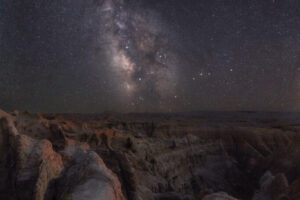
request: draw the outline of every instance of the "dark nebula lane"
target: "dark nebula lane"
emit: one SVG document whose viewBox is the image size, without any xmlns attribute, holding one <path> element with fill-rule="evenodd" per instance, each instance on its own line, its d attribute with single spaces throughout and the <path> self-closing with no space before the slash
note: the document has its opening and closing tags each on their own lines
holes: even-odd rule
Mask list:
<svg viewBox="0 0 300 200">
<path fill-rule="evenodd" d="M 101 34 L 107 45 L 107 58 L 114 73 L 111 75 L 119 77 L 116 81 L 120 91 L 119 94 L 124 95 L 123 102 L 138 109 L 143 109 L 146 104 L 155 106 L 157 110 L 167 108 L 170 106 L 167 100 L 175 96 L 176 76 L 176 64 L 173 53 L 168 47 L 166 35 L 167 25 L 163 23 L 156 14 L 150 11 L 145 12 L 142 8 L 132 8 L 122 1 L 105 0 L 100 9 L 100 17 L 102 20 L 100 25 Z"/>
<path fill-rule="evenodd" d="M 254 0 L 236 1 L 174 0 L 170 1 L 154 0 L 91 0 L 41 1 L 29 3 L 21 0 L 0 0 L 0 108 L 7 110 L 19 109 L 40 112 L 80 112 L 84 113 L 109 111 L 126 112 L 170 112 L 204 110 L 252 110 L 275 111 L 300 111 L 300 2 L 296 0 Z"/>
</svg>

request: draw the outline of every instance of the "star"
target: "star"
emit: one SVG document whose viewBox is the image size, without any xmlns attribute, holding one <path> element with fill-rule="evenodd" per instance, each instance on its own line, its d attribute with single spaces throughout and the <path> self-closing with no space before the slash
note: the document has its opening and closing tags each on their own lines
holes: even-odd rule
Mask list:
<svg viewBox="0 0 300 200">
<path fill-rule="evenodd" d="M 40 4 L 30 5 L 19 0 L 12 1 L 4 0 L 6 3 L 1 4 L 0 23 L 1 30 L 8 30 L 14 34 L 1 33 L 0 60 L 0 109 L 26 109 L 38 112 L 91 112 L 108 110 L 121 111 L 149 111 L 187 110 L 218 109 L 235 110 L 239 109 L 266 110 L 300 110 L 299 95 L 300 87 L 299 47 L 300 42 L 298 20 L 298 0 L 282 1 L 271 0 L 265 3 L 261 1 L 248 1 L 235 4 L 230 1 L 222 3 L 216 0 L 208 1 L 191 0 L 183 4 L 178 1 L 167 2 L 142 0 L 138 1 L 114 0 L 68 1 L 61 3 L 51 3 L 50 7 Z M 226 94 L 223 102 L 218 100 Z M 237 106 L 239 102 L 244 102 L 241 107 Z M 261 8 L 267 8 L 267 14 Z M 131 102 L 135 103 L 135 107 L 131 107 Z M 47 17 L 42 15 L 47 12 Z M 221 30 L 226 30 L 223 35 Z"/>
</svg>

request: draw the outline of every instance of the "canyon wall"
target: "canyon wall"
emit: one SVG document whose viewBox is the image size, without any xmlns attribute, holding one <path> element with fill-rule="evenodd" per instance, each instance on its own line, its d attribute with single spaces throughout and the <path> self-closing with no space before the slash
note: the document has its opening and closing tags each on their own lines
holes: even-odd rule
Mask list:
<svg viewBox="0 0 300 200">
<path fill-rule="evenodd" d="M 289 199 L 294 200 L 300 199 L 300 125 L 294 124 L 280 124 L 268 121 L 264 124 L 250 123 L 242 123 L 238 119 L 234 122 L 223 121 L 211 123 L 207 120 L 197 117 L 164 117 L 160 116 L 144 117 L 139 115 L 127 117 L 111 116 L 98 119 L 84 120 L 78 117 L 34 114 L 16 111 L 11 113 L 0 111 L 0 199 L 12 199 L 63 200 L 67 199 L 116 200 L 208 200 L 212 199 L 279 200 Z"/>
</svg>

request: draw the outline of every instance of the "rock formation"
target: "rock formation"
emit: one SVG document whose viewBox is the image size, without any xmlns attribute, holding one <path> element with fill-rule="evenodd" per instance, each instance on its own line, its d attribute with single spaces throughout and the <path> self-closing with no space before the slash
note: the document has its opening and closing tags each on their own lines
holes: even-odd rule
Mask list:
<svg viewBox="0 0 300 200">
<path fill-rule="evenodd" d="M 0 195 L 1 199 L 34 199 L 38 200 L 49 199 L 55 199 L 59 200 L 72 199 L 76 200 L 83 199 L 93 199 L 122 200 L 124 199 L 119 180 L 106 166 L 100 157 L 86 145 L 74 142 L 64 137 L 61 127 L 56 124 L 54 129 L 52 125 L 48 126 L 48 121 L 39 116 L 25 114 L 14 116 L 8 114 L 0 110 L 0 147 L 1 151 L 0 164 L 0 188 Z"/>
<path fill-rule="evenodd" d="M 42 200 L 62 200 L 69 199 L 78 200 L 83 199 L 90 200 L 192 200 L 233 200 L 237 199 L 250 200 L 298 200 L 300 196 L 300 138 L 299 134 L 300 126 L 293 124 L 283 124 L 257 123 L 258 119 L 251 119 L 247 124 L 243 121 L 221 120 L 213 122 L 202 117 L 164 116 L 151 116 L 135 115 L 117 116 L 101 118 L 76 115 L 46 115 L 17 112 L 7 113 L 0 110 L 0 199 L 23 200 L 31 199 Z"/>
</svg>

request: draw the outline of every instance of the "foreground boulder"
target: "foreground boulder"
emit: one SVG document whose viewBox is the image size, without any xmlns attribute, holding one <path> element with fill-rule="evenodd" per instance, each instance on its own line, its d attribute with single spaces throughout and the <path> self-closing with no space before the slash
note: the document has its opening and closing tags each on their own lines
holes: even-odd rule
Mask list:
<svg viewBox="0 0 300 200">
<path fill-rule="evenodd" d="M 124 199 L 118 179 L 105 165 L 100 157 L 94 152 L 87 148 L 83 150 L 82 145 L 76 145 L 70 141 L 69 146 L 60 146 L 59 152 L 55 151 L 51 142 L 46 139 L 31 138 L 32 131 L 27 135 L 19 132 L 16 125 L 20 119 L 20 116 L 13 116 L 0 110 L 0 195 L 1 199 L 43 200 L 44 199 L 72 199 L 77 200 L 84 199 L 99 200 L 103 199 L 112 200 L 122 200 Z M 50 139 L 57 143 L 61 141 L 61 138 L 55 135 Z M 50 126 L 50 133 L 54 129 Z M 28 115 L 25 119 L 28 120 Z"/>
<path fill-rule="evenodd" d="M 71 165 L 70 163 L 65 169 L 59 178 L 53 181 L 52 185 L 49 189 L 48 193 L 46 196 L 46 200 L 63 200 L 67 199 L 78 200 L 86 199 L 91 200 L 124 200 L 122 193 L 121 186 L 119 182 L 117 177 L 107 168 L 101 158 L 94 152 L 89 150 L 81 149 L 73 149 L 74 153 L 72 157 Z"/>
<path fill-rule="evenodd" d="M 1 134 L 2 139 L 1 148 L 2 152 L 1 161 L 2 176 L 10 184 L 6 184 L 6 189 L 11 192 L 11 196 L 22 199 L 35 199 L 40 200 L 44 199 L 44 195 L 48 186 L 50 180 L 58 176 L 63 168 L 63 164 L 60 155 L 53 151 L 52 144 L 47 140 L 36 140 L 24 135 L 20 134 L 15 127 L 12 117 L 2 112 L 2 117 L 0 120 Z"/>
<path fill-rule="evenodd" d="M 237 199 L 230 196 L 226 193 L 222 192 L 218 192 L 220 193 L 216 193 L 210 194 L 205 196 L 202 200 L 237 200 Z"/>
</svg>

